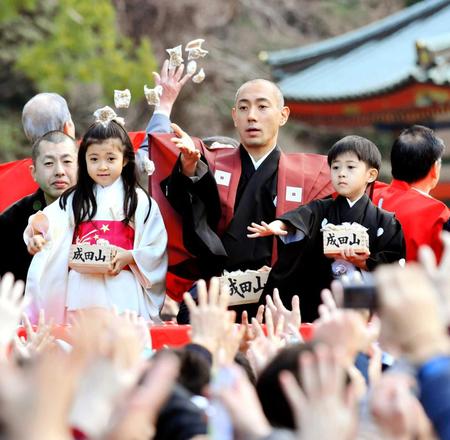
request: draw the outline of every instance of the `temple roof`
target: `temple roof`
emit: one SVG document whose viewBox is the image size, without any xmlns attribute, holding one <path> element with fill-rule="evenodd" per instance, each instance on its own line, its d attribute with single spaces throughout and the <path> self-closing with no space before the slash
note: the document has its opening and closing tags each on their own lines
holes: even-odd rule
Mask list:
<svg viewBox="0 0 450 440">
<path fill-rule="evenodd" d="M 432 84 L 446 87 L 450 87 L 450 0 L 425 0 L 381 20 L 349 33 L 314 44 L 298 48 L 267 53 L 267 61 L 272 67 L 274 75 L 287 101 L 318 102 L 328 102 L 366 98 L 385 93 L 411 83 L 422 84 Z"/>
</svg>

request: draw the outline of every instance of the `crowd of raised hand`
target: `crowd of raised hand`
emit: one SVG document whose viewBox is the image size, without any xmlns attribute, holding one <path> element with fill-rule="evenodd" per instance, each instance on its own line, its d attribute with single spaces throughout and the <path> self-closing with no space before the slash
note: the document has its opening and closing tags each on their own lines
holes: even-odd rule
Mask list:
<svg viewBox="0 0 450 440">
<path fill-rule="evenodd" d="M 421 252 L 421 264 L 383 266 L 374 273 L 379 303 L 375 313 L 342 308 L 342 286 L 336 281 L 330 291 L 323 290 L 318 320 L 313 324 L 313 339 L 305 343 L 300 332 L 301 320 L 298 296 L 294 297 L 290 309 L 284 305 L 276 291 L 250 322 L 244 312 L 241 325 L 235 324 L 236 312 L 227 310 L 229 295 L 214 277 L 207 287 L 203 281 L 198 282 L 198 302 L 185 293 L 185 300 L 191 316 L 191 343 L 182 348 L 153 351 L 147 323 L 131 312 L 119 315 L 113 310 L 92 310 L 80 313 L 66 329 L 64 339 L 59 339 L 58 330 L 41 314 L 38 326 L 34 327 L 21 314 L 26 305 L 22 296 L 23 283 L 6 274 L 0 283 L 0 423 L 2 438 L 59 440 L 75 438 L 132 440 L 158 438 L 177 439 L 200 438 L 225 439 L 415 439 L 450 438 L 450 362 L 448 337 L 450 286 L 450 237 L 444 234 L 445 252 L 440 265 L 436 265 L 432 252 L 425 248 Z M 22 336 L 17 335 L 22 323 Z"/>
</svg>

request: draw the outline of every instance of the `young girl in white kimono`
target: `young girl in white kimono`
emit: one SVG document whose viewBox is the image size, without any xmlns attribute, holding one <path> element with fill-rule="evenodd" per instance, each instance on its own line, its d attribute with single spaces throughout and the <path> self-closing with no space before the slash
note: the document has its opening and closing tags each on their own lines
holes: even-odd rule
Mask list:
<svg viewBox="0 0 450 440">
<path fill-rule="evenodd" d="M 167 257 L 166 253 L 167 235 L 158 206 L 139 186 L 136 179 L 135 157 L 131 141 L 112 109 L 95 112 L 98 119 L 88 130 L 81 141 L 78 157 L 78 183 L 42 211 L 48 219 L 48 230 L 36 235 L 32 215 L 24 235 L 30 253 L 36 253 L 29 268 L 25 295 L 31 299 L 29 314 L 32 320 L 36 320 L 39 309 L 44 308 L 47 317 L 54 319 L 56 323 L 63 323 L 72 312 L 88 308 L 111 308 L 115 306 L 120 312 L 126 309 L 133 310 L 148 320 L 158 320 L 164 298 Z M 99 244 L 108 242 L 122 248 L 113 259 L 108 274 L 89 274 L 68 269 L 70 246 L 79 243 Z"/>
</svg>

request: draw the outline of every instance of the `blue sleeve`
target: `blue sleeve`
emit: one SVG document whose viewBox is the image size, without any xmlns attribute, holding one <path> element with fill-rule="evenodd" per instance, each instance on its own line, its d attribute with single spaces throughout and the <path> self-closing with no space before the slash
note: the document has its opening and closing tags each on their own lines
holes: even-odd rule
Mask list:
<svg viewBox="0 0 450 440">
<path fill-rule="evenodd" d="M 279 237 L 284 244 L 289 244 L 295 242 L 302 241 L 305 237 L 305 233 L 299 230 L 295 230 L 295 232 L 289 232 L 287 235 L 283 236 L 279 236 Z"/>
<path fill-rule="evenodd" d="M 171 131 L 170 126 L 171 122 L 169 117 L 161 113 L 154 113 L 151 118 L 146 129 L 146 134 L 153 133 L 170 133 Z M 148 149 L 148 137 L 146 136 L 140 147 L 141 148 Z"/>
<path fill-rule="evenodd" d="M 417 376 L 420 388 L 420 400 L 436 431 L 441 439 L 450 439 L 450 356 L 440 356 L 434 358 L 422 365 L 419 369 Z"/>
</svg>

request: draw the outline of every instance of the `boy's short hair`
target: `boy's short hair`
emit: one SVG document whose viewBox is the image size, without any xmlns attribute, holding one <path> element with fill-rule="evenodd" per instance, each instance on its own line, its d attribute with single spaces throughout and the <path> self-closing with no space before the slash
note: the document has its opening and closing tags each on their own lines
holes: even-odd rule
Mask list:
<svg viewBox="0 0 450 440">
<path fill-rule="evenodd" d="M 433 130 L 427 127 L 419 125 L 414 125 L 409 128 L 403 130 L 393 144 L 391 151 L 391 159 L 392 175 L 395 179 L 405 181 L 409 183 L 416 182 L 426 177 L 434 163 L 442 157 L 445 146 L 442 140 L 434 134 Z"/>
<path fill-rule="evenodd" d="M 328 165 L 331 167 L 332 162 L 339 156 L 348 152 L 353 153 L 370 168 L 374 168 L 379 171 L 381 164 L 381 154 L 377 146 L 371 141 L 363 137 L 355 135 L 349 135 L 336 142 L 330 149 L 328 153 Z"/>
</svg>

